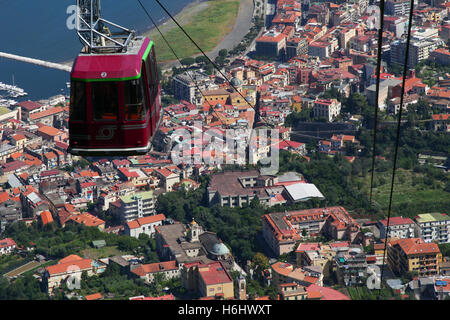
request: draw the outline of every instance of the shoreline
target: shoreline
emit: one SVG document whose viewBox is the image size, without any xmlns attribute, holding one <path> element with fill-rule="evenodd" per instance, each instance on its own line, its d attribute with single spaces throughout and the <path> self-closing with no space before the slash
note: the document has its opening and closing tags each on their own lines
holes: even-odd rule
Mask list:
<svg viewBox="0 0 450 320">
<path fill-rule="evenodd" d="M 254 2 L 253 0 L 239 0 L 239 6 L 236 18 L 232 28 L 229 33 L 225 34 L 217 43 L 215 47 L 210 50 L 205 52 L 210 59 L 214 59 L 216 55 L 217 56 L 220 49 L 224 48 L 229 50 L 236 45 L 242 41 L 243 37 L 248 33 L 252 25 L 252 20 L 255 9 Z M 175 64 L 178 64 L 178 60 L 174 59 L 172 60 L 167 60 L 159 62 L 158 63 L 162 68 L 169 69 Z M 199 0 L 198 3 L 191 3 L 193 7 L 199 4 L 208 0 Z M 175 17 L 180 24 L 183 25 L 183 23 L 179 21 L 179 18 Z M 193 57 L 201 55 L 200 53 L 192 56 Z M 203 12 L 201 10 L 196 13 Z M 181 11 L 179 15 L 183 14 Z"/>
<path fill-rule="evenodd" d="M 195 7 L 199 6 L 203 3 L 205 3 L 209 0 L 194 0 L 182 8 L 177 12 L 175 14 L 171 13 L 174 18 L 182 25 L 183 24 L 179 21 L 184 18 L 184 15 L 189 13 L 185 13 L 182 11 L 186 11 L 196 9 Z M 174 24 L 174 26 L 176 26 L 169 16 L 168 16 L 162 20 L 159 24 L 157 24 L 158 28 L 164 33 L 165 30 L 161 30 L 166 24 Z M 155 26 L 152 27 L 143 31 L 136 32 L 137 35 L 146 36 L 147 36 L 153 32 L 158 32 Z"/>
</svg>

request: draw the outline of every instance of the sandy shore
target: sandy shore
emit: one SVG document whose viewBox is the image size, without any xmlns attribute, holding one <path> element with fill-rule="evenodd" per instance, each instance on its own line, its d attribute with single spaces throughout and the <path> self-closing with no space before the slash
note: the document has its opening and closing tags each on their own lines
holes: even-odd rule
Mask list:
<svg viewBox="0 0 450 320">
<path fill-rule="evenodd" d="M 173 15 L 177 22 L 183 25 L 190 22 L 194 19 L 196 14 L 207 8 L 208 5 L 206 0 L 197 0 L 190 3 L 181 10 L 175 15 Z M 158 25 L 159 29 L 163 34 L 169 31 L 178 26 L 168 16 L 167 19 L 162 23 Z M 151 38 L 155 34 L 160 34 L 154 26 L 152 28 L 141 33 L 138 33 Z"/>
<path fill-rule="evenodd" d="M 213 50 L 206 52 L 207 56 L 212 60 L 214 60 L 220 50 L 225 49 L 230 50 L 240 43 L 244 37 L 249 31 L 252 26 L 252 20 L 254 9 L 254 5 L 253 0 L 240 0 L 238 15 L 234 24 L 232 31 L 221 39 Z M 204 7 L 200 6 L 197 2 L 192 3 L 193 8 L 192 12 L 186 12 L 186 19 L 192 18 L 195 14 L 200 12 Z M 178 66 L 179 62 L 176 60 L 161 62 L 160 65 L 165 69 L 169 69 L 174 66 Z M 182 22 L 177 18 L 175 19 L 182 25 L 187 22 Z M 168 26 L 175 25 L 172 21 L 168 22 Z M 179 15 L 180 19 L 184 13 L 184 9 Z M 203 1 L 200 5 L 207 5 Z M 187 5 L 186 10 L 191 6 Z M 164 32 L 161 27 L 161 32 Z"/>
<path fill-rule="evenodd" d="M 218 54 L 221 49 L 225 49 L 230 50 L 240 43 L 244 37 L 250 30 L 252 26 L 252 20 L 254 8 L 253 0 L 240 0 L 240 4 L 239 8 L 238 15 L 233 28 L 231 32 L 223 38 L 215 48 L 207 54 L 210 59 L 214 59 Z"/>
</svg>

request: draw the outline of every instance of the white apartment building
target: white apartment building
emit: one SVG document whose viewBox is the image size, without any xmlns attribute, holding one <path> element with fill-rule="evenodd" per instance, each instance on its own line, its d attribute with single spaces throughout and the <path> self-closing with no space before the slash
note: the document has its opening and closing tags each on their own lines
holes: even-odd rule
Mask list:
<svg viewBox="0 0 450 320">
<path fill-rule="evenodd" d="M 439 243 L 446 243 L 450 242 L 449 236 L 450 230 L 450 218 L 447 214 L 439 213 L 424 213 L 426 214 L 421 214 L 414 218 L 419 228 L 419 232 L 418 236 L 422 238 L 426 242 L 431 242 L 436 241 Z"/>
<path fill-rule="evenodd" d="M 380 238 L 383 239 L 386 237 L 386 232 L 388 232 L 388 237 L 405 238 L 412 238 L 416 237 L 417 227 L 413 220 L 409 218 L 397 217 L 393 217 L 389 219 L 389 228 L 387 219 L 382 220 L 378 222 L 380 233 Z"/>
<path fill-rule="evenodd" d="M 341 108 L 341 103 L 336 100 L 337 99 L 319 99 L 314 102 L 313 111 L 315 119 L 316 118 L 320 118 L 325 117 L 329 123 L 330 122 L 332 121 L 340 114 Z"/>
<path fill-rule="evenodd" d="M 125 234 L 132 237 L 139 238 L 139 235 L 143 233 L 148 235 L 150 237 L 154 237 L 156 231 L 155 227 L 163 224 L 163 222 L 166 218 L 164 214 L 156 214 L 158 215 L 153 215 L 133 220 L 127 223 L 124 230 Z"/>
<path fill-rule="evenodd" d="M 4 254 L 10 254 L 17 246 L 14 240 L 10 238 L 7 238 L 0 240 L 0 256 Z"/>
<path fill-rule="evenodd" d="M 152 191 L 146 191 L 120 197 L 120 217 L 122 220 L 127 222 L 141 218 L 145 216 L 153 215 L 155 212 L 155 200 Z"/>
</svg>

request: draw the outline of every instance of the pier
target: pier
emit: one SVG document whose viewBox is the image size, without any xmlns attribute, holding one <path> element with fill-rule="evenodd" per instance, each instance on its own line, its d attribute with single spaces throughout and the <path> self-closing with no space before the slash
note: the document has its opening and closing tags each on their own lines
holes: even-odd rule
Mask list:
<svg viewBox="0 0 450 320">
<path fill-rule="evenodd" d="M 71 72 L 72 66 L 56 63 L 46 61 L 17 55 L 7 53 L 3 52 L 0 52 L 0 58 L 5 58 L 19 61 L 33 64 L 53 69 L 61 70 L 62 71 Z"/>
</svg>

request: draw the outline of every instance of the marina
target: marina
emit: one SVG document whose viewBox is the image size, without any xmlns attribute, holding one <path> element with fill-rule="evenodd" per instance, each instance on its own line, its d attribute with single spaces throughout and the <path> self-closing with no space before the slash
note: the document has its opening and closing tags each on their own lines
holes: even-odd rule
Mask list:
<svg viewBox="0 0 450 320">
<path fill-rule="evenodd" d="M 11 85 L 1 82 L 0 83 L 0 105 L 5 106 L 9 106 L 17 104 L 17 101 L 14 99 L 29 95 L 28 94 L 28 93 L 24 91 L 24 89 L 14 85 L 15 84 Z"/>
</svg>

